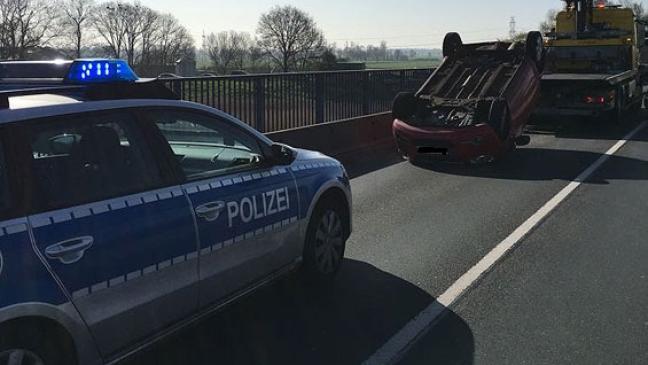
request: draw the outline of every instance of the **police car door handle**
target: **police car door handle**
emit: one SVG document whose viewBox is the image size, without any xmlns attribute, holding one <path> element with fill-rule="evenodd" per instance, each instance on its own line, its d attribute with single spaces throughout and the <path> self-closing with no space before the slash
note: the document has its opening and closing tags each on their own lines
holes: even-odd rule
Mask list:
<svg viewBox="0 0 648 365">
<path fill-rule="evenodd" d="M 222 201 L 218 201 L 214 202 L 210 202 L 199 206 L 195 209 L 196 215 L 210 222 L 217 220 L 220 215 L 221 211 L 223 211 L 225 207 L 225 203 Z"/>
<path fill-rule="evenodd" d="M 90 236 L 83 236 L 56 243 L 45 248 L 45 254 L 50 259 L 56 259 L 65 264 L 72 264 L 77 262 L 82 259 L 85 253 L 93 244 L 94 238 Z"/>
</svg>

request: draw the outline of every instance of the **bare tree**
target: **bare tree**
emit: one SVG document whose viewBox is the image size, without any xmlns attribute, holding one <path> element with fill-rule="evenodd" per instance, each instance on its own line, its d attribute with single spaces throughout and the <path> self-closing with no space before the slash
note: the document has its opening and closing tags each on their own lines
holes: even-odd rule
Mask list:
<svg viewBox="0 0 648 365">
<path fill-rule="evenodd" d="M 559 11 L 559 10 L 554 9 L 550 9 L 546 14 L 545 19 L 540 23 L 539 28 L 542 33 L 548 33 L 555 29 L 556 25 L 556 18 Z"/>
<path fill-rule="evenodd" d="M 156 30 L 152 37 L 153 41 L 151 51 L 154 64 L 162 65 L 168 65 L 184 57 L 193 57 L 195 51 L 193 39 L 186 28 L 181 25 L 175 17 L 169 14 L 158 15 Z"/>
<path fill-rule="evenodd" d="M 7 59 L 23 59 L 27 57 L 29 51 L 41 46 L 47 45 L 58 33 L 54 30 L 57 19 L 57 13 L 55 3 L 44 0 L 0 0 L 0 58 Z"/>
<path fill-rule="evenodd" d="M 124 50 L 127 61 L 131 64 L 137 63 L 137 51 L 139 46 L 143 39 L 149 40 L 155 31 L 157 21 L 158 13 L 151 9 L 136 2 L 135 4 L 122 3 L 119 14 L 123 17 L 124 33 Z"/>
<path fill-rule="evenodd" d="M 253 40 L 248 49 L 249 67 L 252 69 L 256 69 L 259 65 L 264 59 L 265 54 L 262 48 L 258 46 L 258 41 Z"/>
<path fill-rule="evenodd" d="M 122 2 L 109 2 L 103 4 L 98 7 L 93 20 L 94 28 L 99 36 L 103 39 L 109 52 L 111 57 L 118 58 L 122 58 L 123 50 L 125 46 L 126 33 L 125 18 L 122 13 L 124 11 Z"/>
<path fill-rule="evenodd" d="M 80 58 L 85 39 L 87 27 L 91 19 L 92 10 L 95 9 L 95 4 L 94 0 L 67 0 L 62 3 L 62 12 L 61 21 L 64 32 L 69 36 L 73 45 L 76 58 Z"/>
<path fill-rule="evenodd" d="M 160 14 L 152 9 L 137 5 L 131 19 L 134 21 L 127 34 L 127 57 L 131 63 L 145 64 L 149 62 L 150 50 L 155 44 L 159 35 L 158 29 L 160 25 Z M 138 45 L 139 47 L 139 55 L 138 52 Z"/>
<path fill-rule="evenodd" d="M 243 64 L 248 52 L 251 41 L 250 35 L 243 32 L 237 32 L 233 31 L 224 31 L 216 34 L 212 33 L 207 36 L 206 41 L 207 52 L 211 61 L 218 71 L 224 73 L 233 69 L 233 67 L 243 68 Z"/>
<path fill-rule="evenodd" d="M 631 9 L 634 11 L 635 15 L 638 19 L 645 20 L 646 16 L 646 10 L 643 4 L 643 2 L 634 1 L 630 0 L 621 0 L 620 5 Z"/>
<path fill-rule="evenodd" d="M 259 37 L 259 44 L 271 59 L 281 67 L 284 72 L 288 72 L 291 68 L 304 67 L 309 58 L 318 52 L 322 53 L 325 42 L 323 34 L 316 25 L 312 17 L 303 11 L 293 6 L 277 6 L 261 16 L 257 30 Z"/>
</svg>

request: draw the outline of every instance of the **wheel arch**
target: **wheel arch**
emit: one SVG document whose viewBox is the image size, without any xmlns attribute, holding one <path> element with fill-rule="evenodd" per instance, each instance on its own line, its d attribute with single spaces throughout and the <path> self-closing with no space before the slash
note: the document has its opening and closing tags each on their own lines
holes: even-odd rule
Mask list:
<svg viewBox="0 0 648 365">
<path fill-rule="evenodd" d="M 332 181 L 322 185 L 313 198 L 309 207 L 307 215 L 306 223 L 304 227 L 304 233 L 308 225 L 316 208 L 325 198 L 330 197 L 341 200 L 345 209 L 344 213 L 345 213 L 344 221 L 345 225 L 345 233 L 347 237 L 351 234 L 353 228 L 352 219 L 352 197 L 349 188 L 337 181 Z"/>
<path fill-rule="evenodd" d="M 65 340 L 70 346 L 76 357 L 78 364 L 102 364 L 102 359 L 96 347 L 96 345 L 85 324 L 78 315 L 70 302 L 57 306 L 45 303 L 23 303 L 7 307 L 0 309 L 0 332 L 8 330 L 13 326 L 40 325 L 47 329 L 52 331 L 59 336 L 64 336 Z M 73 311 L 74 315 L 70 315 L 70 311 Z"/>
</svg>

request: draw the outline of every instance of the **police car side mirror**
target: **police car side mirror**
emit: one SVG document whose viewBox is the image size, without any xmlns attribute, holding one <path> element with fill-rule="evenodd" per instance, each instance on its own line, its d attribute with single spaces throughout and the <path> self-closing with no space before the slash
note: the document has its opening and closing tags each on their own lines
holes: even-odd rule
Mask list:
<svg viewBox="0 0 648 365">
<path fill-rule="evenodd" d="M 285 145 L 281 144 L 273 144 L 271 147 L 271 160 L 274 164 L 281 165 L 290 165 L 295 159 L 295 152 L 289 147 Z"/>
</svg>

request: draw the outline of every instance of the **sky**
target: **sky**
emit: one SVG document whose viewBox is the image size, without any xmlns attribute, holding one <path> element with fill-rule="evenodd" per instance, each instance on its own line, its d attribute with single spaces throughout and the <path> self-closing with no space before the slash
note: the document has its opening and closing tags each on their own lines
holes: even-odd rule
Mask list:
<svg viewBox="0 0 648 365">
<path fill-rule="evenodd" d="M 390 48 L 439 48 L 446 32 L 455 31 L 460 33 L 465 42 L 488 40 L 507 37 L 511 17 L 516 17 L 516 31 L 536 30 L 549 9 L 562 7 L 561 0 L 493 0 L 489 1 L 469 0 L 379 0 L 369 1 L 347 0 L 141 0 L 142 4 L 162 12 L 173 13 L 191 32 L 200 48 L 202 34 L 227 30 L 245 31 L 254 34 L 260 15 L 276 5 L 293 5 L 309 13 L 323 31 L 328 41 L 342 47 L 347 41 L 364 45 L 379 44 L 381 40 L 386 40 Z"/>
</svg>

